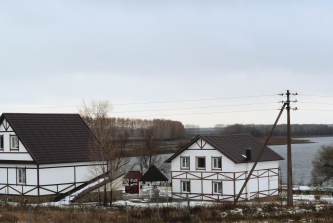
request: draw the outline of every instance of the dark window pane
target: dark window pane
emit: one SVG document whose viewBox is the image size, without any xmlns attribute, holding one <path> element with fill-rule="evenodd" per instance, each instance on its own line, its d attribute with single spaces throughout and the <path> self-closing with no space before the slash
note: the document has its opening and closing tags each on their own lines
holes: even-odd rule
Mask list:
<svg viewBox="0 0 333 223">
<path fill-rule="evenodd" d="M 183 192 L 190 192 L 190 182 L 182 182 L 182 186 L 183 188 L 182 187 Z"/>
<path fill-rule="evenodd" d="M 197 158 L 197 164 L 198 166 L 196 167 L 201 168 L 205 168 L 205 158 Z"/>
<path fill-rule="evenodd" d="M 3 143 L 3 135 L 0 135 L 0 147 L 1 149 L 4 148 Z"/>
</svg>

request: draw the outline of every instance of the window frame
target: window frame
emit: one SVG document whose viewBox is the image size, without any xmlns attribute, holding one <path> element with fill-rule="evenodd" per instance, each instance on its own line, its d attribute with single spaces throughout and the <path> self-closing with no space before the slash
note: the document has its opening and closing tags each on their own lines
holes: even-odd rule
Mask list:
<svg viewBox="0 0 333 223">
<path fill-rule="evenodd" d="M 190 156 L 181 156 L 180 159 L 180 169 L 187 170 L 191 169 L 190 168 Z M 183 167 L 182 163 L 183 165 L 183 159 L 188 159 L 188 167 Z"/>
<path fill-rule="evenodd" d="M 181 183 L 181 193 L 191 193 L 191 184 L 190 180 L 182 180 Z M 186 186 L 186 189 L 190 189 L 187 191 L 182 190 L 184 189 L 184 186 L 182 185 L 187 184 L 190 186 Z"/>
<path fill-rule="evenodd" d="M 212 190 L 213 194 L 223 194 L 223 188 L 222 181 L 213 181 L 212 184 Z M 219 190 L 218 185 L 221 185 L 221 192 L 218 192 Z M 215 190 L 215 185 L 217 185 L 217 192 Z"/>
<path fill-rule="evenodd" d="M 18 151 L 19 149 L 19 139 L 17 135 L 10 135 L 10 150 L 13 151 Z M 12 138 L 15 137 L 17 138 L 17 148 L 13 148 L 12 145 Z"/>
<path fill-rule="evenodd" d="M 0 151 L 3 151 L 4 149 L 4 136 L 2 133 L 0 136 Z"/>
<path fill-rule="evenodd" d="M 212 157 L 212 162 L 211 160 L 212 164 L 212 170 L 222 170 L 222 156 L 218 156 L 220 157 Z M 221 167 L 214 167 L 214 159 L 220 159 Z"/>
<path fill-rule="evenodd" d="M 26 185 L 27 180 L 26 169 L 27 168 L 17 168 L 16 173 L 16 184 L 19 185 Z M 21 173 L 21 178 L 20 176 Z M 23 182 L 20 182 L 21 181 Z"/>
<path fill-rule="evenodd" d="M 206 156 L 196 156 L 196 170 L 206 170 L 207 165 L 206 164 L 207 163 L 206 160 Z M 205 167 L 198 167 L 198 158 L 204 158 L 205 164 Z"/>
</svg>

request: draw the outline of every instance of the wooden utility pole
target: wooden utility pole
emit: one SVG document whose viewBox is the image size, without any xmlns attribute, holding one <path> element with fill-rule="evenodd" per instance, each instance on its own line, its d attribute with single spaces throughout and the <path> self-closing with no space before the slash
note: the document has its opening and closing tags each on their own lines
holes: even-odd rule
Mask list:
<svg viewBox="0 0 333 223">
<path fill-rule="evenodd" d="M 287 112 L 287 202 L 288 206 L 292 206 L 293 204 L 293 191 L 292 184 L 293 186 L 292 173 L 292 162 L 291 143 L 291 138 L 290 119 L 290 93 L 288 89 L 287 91 L 287 108 L 286 106 Z"/>
</svg>

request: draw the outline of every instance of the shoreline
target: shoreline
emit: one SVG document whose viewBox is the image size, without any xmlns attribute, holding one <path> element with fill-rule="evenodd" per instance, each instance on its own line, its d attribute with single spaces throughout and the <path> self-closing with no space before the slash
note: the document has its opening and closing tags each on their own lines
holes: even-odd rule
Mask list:
<svg viewBox="0 0 333 223">
<path fill-rule="evenodd" d="M 268 144 L 269 145 L 287 145 L 287 136 L 272 136 L 269 141 Z M 296 144 L 311 143 L 315 143 L 310 140 L 308 139 L 299 139 L 302 138 L 311 138 L 309 137 L 300 137 L 296 136 L 291 138 L 291 144 Z M 258 138 L 260 142 L 264 143 L 266 139 L 266 137 L 262 137 Z M 329 136 L 324 136 L 327 137 Z"/>
</svg>

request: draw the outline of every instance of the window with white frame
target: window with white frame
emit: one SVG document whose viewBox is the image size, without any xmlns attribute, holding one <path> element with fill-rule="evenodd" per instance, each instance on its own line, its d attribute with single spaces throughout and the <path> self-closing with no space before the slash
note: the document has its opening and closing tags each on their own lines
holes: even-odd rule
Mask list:
<svg viewBox="0 0 333 223">
<path fill-rule="evenodd" d="M 205 169 L 206 167 L 205 157 L 196 157 L 197 170 L 198 169 Z"/>
<path fill-rule="evenodd" d="M 20 184 L 25 184 L 26 182 L 26 169 L 24 168 L 18 168 L 17 171 L 17 183 Z"/>
<path fill-rule="evenodd" d="M 3 150 L 4 148 L 4 136 L 2 135 L 0 135 L 0 150 Z"/>
<path fill-rule="evenodd" d="M 213 169 L 221 169 L 222 165 L 220 164 L 222 164 L 221 159 L 221 157 L 213 157 L 212 160 L 213 165 Z"/>
<path fill-rule="evenodd" d="M 189 194 L 190 190 L 190 181 L 182 181 L 182 192 L 188 192 Z"/>
<path fill-rule="evenodd" d="M 12 135 L 11 137 L 10 135 L 11 149 L 16 150 L 20 149 L 19 148 L 19 141 L 17 136 L 16 135 Z"/>
<path fill-rule="evenodd" d="M 190 157 L 181 157 L 181 169 L 189 169 L 190 165 Z"/>
<path fill-rule="evenodd" d="M 222 182 L 213 182 L 213 193 L 218 194 L 216 193 L 221 194 L 222 192 Z"/>
</svg>

